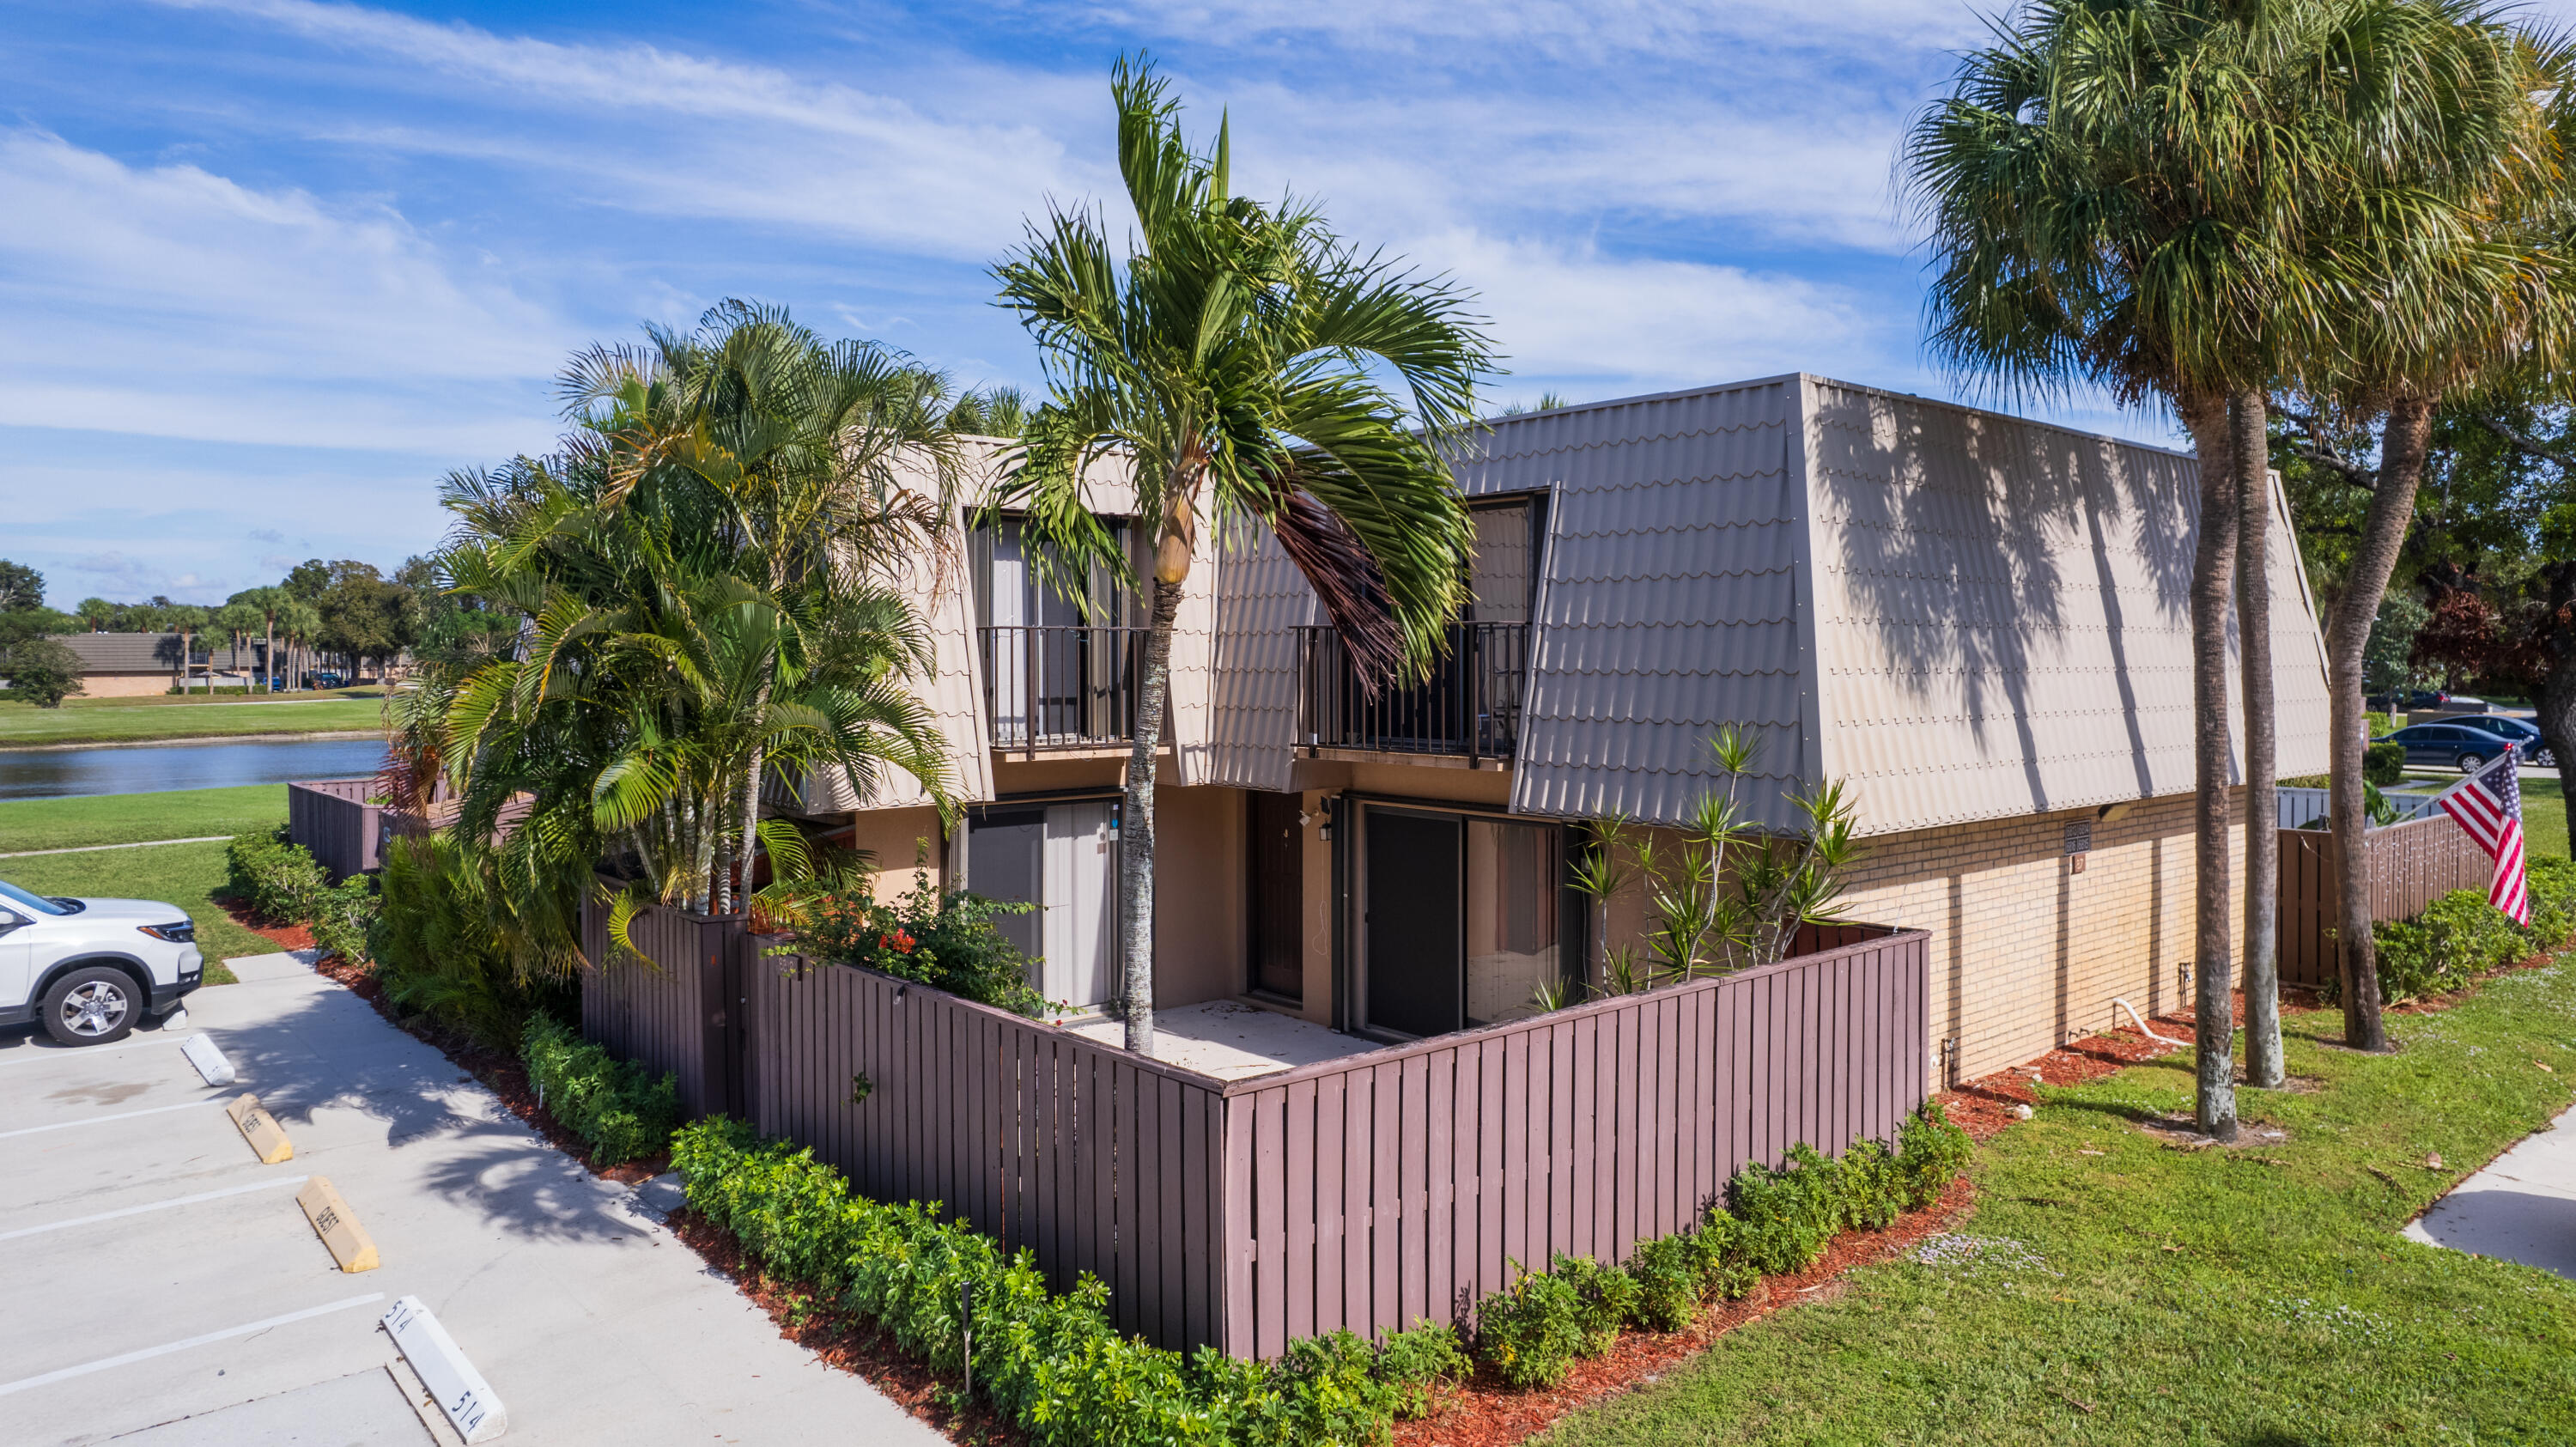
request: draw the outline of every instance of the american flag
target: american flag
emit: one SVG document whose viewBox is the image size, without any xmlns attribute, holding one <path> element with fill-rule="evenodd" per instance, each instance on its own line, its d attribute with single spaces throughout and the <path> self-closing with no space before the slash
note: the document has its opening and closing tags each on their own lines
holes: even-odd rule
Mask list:
<svg viewBox="0 0 2576 1447">
<path fill-rule="evenodd" d="M 2523 925 L 2529 925 L 2531 916 L 2526 883 L 2521 797 L 2518 785 L 2519 750 L 2508 750 L 2503 756 L 2442 793 L 2438 803 L 2495 862 L 2489 893 L 2490 904 Z"/>
</svg>

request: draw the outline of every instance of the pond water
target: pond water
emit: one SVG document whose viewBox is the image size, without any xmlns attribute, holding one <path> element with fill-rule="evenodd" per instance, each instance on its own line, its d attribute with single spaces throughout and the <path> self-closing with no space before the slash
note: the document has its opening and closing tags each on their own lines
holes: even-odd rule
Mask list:
<svg viewBox="0 0 2576 1447">
<path fill-rule="evenodd" d="M 374 739 L 323 740 L 185 744 L 42 751 L 0 751 L 0 800 L 149 792 L 363 776 L 375 773 L 384 756 L 384 743 Z"/>
</svg>

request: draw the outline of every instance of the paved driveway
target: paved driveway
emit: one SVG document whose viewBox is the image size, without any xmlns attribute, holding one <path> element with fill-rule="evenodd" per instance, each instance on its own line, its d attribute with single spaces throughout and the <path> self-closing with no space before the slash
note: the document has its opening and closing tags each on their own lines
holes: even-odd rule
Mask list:
<svg viewBox="0 0 2576 1447">
<path fill-rule="evenodd" d="M 2426 1243 L 2524 1263 L 2576 1280 L 2576 1109 L 2571 1109 L 2465 1180 L 2405 1229 L 2405 1235 Z"/>
<path fill-rule="evenodd" d="M 105 1047 L 64 1051 L 23 1030 L 0 1031 L 0 1261 L 7 1263 L 6 1311 L 0 1311 L 0 1439 L 10 1443 L 421 1445 L 454 1437 L 412 1407 L 421 1392 L 376 1320 L 403 1294 L 425 1301 L 508 1407 L 510 1440 L 549 1444 L 767 1443 L 936 1443 L 943 1440 L 855 1379 L 781 1339 L 767 1319 L 667 1231 L 633 1191 L 588 1175 L 434 1051 L 387 1025 L 364 1002 L 284 955 L 234 962 L 245 983 L 198 992 L 188 1025 Z M 292 1199 L 308 1175 L 327 1175 L 381 1250 L 379 1270 L 342 1275 Z M 256 1091 L 294 1142 L 291 1162 L 261 1166 L 220 1107 L 243 1090 Z M 238 1086 L 210 1090 L 179 1054 L 182 1039 L 207 1032 L 241 1069 Z"/>
</svg>

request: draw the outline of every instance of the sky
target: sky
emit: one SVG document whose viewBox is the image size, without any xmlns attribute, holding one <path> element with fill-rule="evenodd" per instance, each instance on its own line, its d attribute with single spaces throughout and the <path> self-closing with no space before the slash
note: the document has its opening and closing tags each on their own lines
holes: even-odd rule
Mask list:
<svg viewBox="0 0 2576 1447">
<path fill-rule="evenodd" d="M 575 348 L 635 337 L 645 321 L 681 326 L 730 296 L 781 304 L 817 331 L 898 346 L 968 385 L 1040 383 L 1036 350 L 994 297 L 988 271 L 1048 209 L 1116 200 L 1107 74 L 1118 55 L 1146 51 L 1176 83 L 1194 137 L 1229 118 L 1238 191 L 1316 201 L 1340 233 L 1471 287 L 1507 360 L 1491 400 L 1594 400 L 1802 370 L 1929 395 L 1978 399 L 1920 347 L 1921 263 L 1892 178 L 1900 135 L 1985 27 L 1959 0 L 1752 0 L 1720 5 L 1628 0 L 1129 0 L 1107 3 L 373 5 L 284 0 L 0 2 L 0 554 L 43 570 L 57 608 L 91 595 L 213 602 L 315 556 L 394 565 L 437 544 L 441 477 L 547 449 L 561 429 L 553 376 Z M 2169 420 L 2076 400 L 2047 413 L 2068 424 L 2170 444 Z"/>
</svg>

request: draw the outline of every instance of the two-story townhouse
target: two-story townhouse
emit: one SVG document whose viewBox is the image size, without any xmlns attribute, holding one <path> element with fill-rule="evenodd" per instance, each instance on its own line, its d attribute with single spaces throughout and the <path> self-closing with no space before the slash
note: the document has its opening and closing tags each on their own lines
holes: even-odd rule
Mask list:
<svg viewBox="0 0 2576 1447">
<path fill-rule="evenodd" d="M 1726 722 L 1754 729 L 1763 751 L 1740 797 L 1758 821 L 1789 825 L 1791 794 L 1837 778 L 1854 790 L 1867 852 L 1848 878 L 1847 917 L 1932 934 L 1931 1060 L 1951 1075 L 1975 1075 L 2115 1024 L 2115 998 L 2151 1013 L 2186 1000 L 2194 894 L 2189 593 L 2197 472 L 2189 455 L 1817 377 L 1796 375 L 1495 419 L 1457 462 L 1478 537 L 1470 605 L 1434 678 L 1371 699 L 1354 686 L 1311 593 L 1274 542 L 1207 528 L 1175 642 L 1173 717 L 1160 758 L 1157 1007 L 1239 999 L 1376 1039 L 1435 1035 L 1525 1014 L 1540 981 L 1581 974 L 1587 912 L 1565 882 L 1574 824 L 1610 814 L 1669 829 L 1720 779 L 1706 739 Z M 921 591 L 941 668 L 925 686 L 954 752 L 968 823 L 946 838 L 917 790 L 809 800 L 898 873 L 922 840 L 940 877 L 1044 907 L 1015 920 L 1049 997 L 1083 1008 L 1107 1003 L 1114 983 L 1114 836 L 1141 643 L 1134 610 L 1095 579 L 1088 610 L 1044 585 L 1015 524 L 967 538 L 964 582 Z M 2288 775 L 2325 767 L 2326 695 L 2317 619 L 2277 489 L 2271 562 L 2280 767 Z M 1644 916 L 1633 896 L 1612 913 L 1612 934 L 1634 935 Z"/>
</svg>

